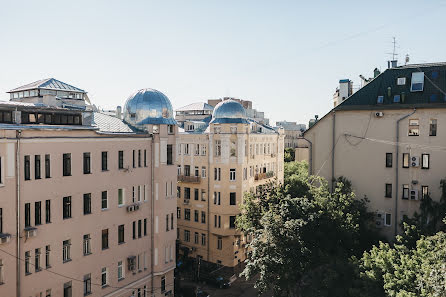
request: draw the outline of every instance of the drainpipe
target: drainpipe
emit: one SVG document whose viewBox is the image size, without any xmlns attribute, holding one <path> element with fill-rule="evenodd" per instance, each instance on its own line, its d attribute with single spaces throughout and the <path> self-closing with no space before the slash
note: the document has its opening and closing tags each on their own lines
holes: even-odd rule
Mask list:
<svg viewBox="0 0 446 297">
<path fill-rule="evenodd" d="M 309 143 L 309 175 L 312 175 L 313 173 L 313 169 L 312 171 L 313 167 L 312 152 L 312 142 L 308 139 L 304 137 L 301 138 L 303 139 Z"/>
<path fill-rule="evenodd" d="M 335 140 L 335 133 L 336 117 L 336 113 L 337 112 L 333 111 L 332 131 L 332 145 L 331 160 L 332 158 L 331 170 L 332 192 L 334 192 L 335 186 L 335 145 L 336 145 Z"/>
<path fill-rule="evenodd" d="M 154 165 L 155 155 L 154 144 L 155 136 L 156 135 L 152 134 L 151 147 L 151 296 L 155 295 L 154 294 L 154 259 L 155 261 L 154 254 L 154 198 L 155 200 L 154 193 Z"/>
<path fill-rule="evenodd" d="M 394 230 L 394 234 L 396 237 L 398 230 L 398 223 L 397 225 L 398 219 L 398 202 L 399 196 L 398 198 L 399 182 L 399 167 L 398 163 L 399 157 L 399 125 L 400 121 L 401 121 L 412 115 L 416 112 L 416 108 L 412 112 L 404 116 L 397 120 L 396 125 L 396 162 L 395 171 L 396 183 L 395 210 L 394 214 L 395 218 Z"/>
<path fill-rule="evenodd" d="M 21 282 L 21 265 L 20 258 L 21 260 L 20 245 L 20 219 L 21 221 L 20 214 L 20 142 L 21 130 L 17 130 L 16 133 L 16 199 L 17 203 L 16 208 L 17 212 L 16 217 L 16 238 L 17 242 L 16 257 L 16 296 L 19 297 L 21 296 L 21 292 L 20 288 Z"/>
<path fill-rule="evenodd" d="M 207 175 L 207 191 L 208 195 L 207 200 L 207 211 L 208 215 L 207 222 L 207 261 L 210 262 L 210 223 L 211 219 L 210 208 L 210 199 L 211 195 L 210 186 L 210 177 L 212 172 L 210 166 L 210 157 L 211 159 L 210 151 L 211 141 L 208 141 L 209 144 L 208 149 L 208 156 Z"/>
</svg>

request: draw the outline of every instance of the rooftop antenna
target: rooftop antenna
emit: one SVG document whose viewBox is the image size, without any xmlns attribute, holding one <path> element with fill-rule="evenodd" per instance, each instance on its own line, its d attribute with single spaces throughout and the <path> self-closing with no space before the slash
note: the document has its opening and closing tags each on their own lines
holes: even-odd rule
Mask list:
<svg viewBox="0 0 446 297">
<path fill-rule="evenodd" d="M 393 37 L 393 42 L 392 40 L 393 45 L 393 49 L 392 53 L 387 53 L 388 55 L 392 55 L 392 60 L 390 61 L 388 61 L 388 68 L 392 68 L 397 67 L 397 62 L 396 57 L 399 55 L 396 52 L 396 37 Z"/>
<path fill-rule="evenodd" d="M 409 54 L 406 54 L 405 60 L 405 64 L 406 66 L 409 62 L 410 58 L 409 59 Z"/>
</svg>

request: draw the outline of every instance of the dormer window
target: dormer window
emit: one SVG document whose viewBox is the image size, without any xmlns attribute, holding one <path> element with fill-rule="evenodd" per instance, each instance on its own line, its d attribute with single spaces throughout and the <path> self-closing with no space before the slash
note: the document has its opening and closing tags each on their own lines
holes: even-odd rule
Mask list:
<svg viewBox="0 0 446 297">
<path fill-rule="evenodd" d="M 394 99 L 393 102 L 396 103 L 400 103 L 401 100 L 399 99 L 401 99 L 400 96 L 401 95 L 394 95 Z"/>
<path fill-rule="evenodd" d="M 412 73 L 411 87 L 410 91 L 412 92 L 423 91 L 424 87 L 424 72 L 416 72 Z"/>
<path fill-rule="evenodd" d="M 384 97 L 382 96 L 378 96 L 377 99 L 377 104 L 383 104 L 383 101 Z"/>
<path fill-rule="evenodd" d="M 400 77 L 398 78 L 397 79 L 397 85 L 405 85 L 406 83 L 406 78 L 404 77 Z"/>
</svg>

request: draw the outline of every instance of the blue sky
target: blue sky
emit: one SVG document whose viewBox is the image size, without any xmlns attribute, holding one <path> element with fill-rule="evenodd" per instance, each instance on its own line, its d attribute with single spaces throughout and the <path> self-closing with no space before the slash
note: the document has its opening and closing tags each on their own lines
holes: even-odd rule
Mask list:
<svg viewBox="0 0 446 297">
<path fill-rule="evenodd" d="M 198 101 L 229 96 L 253 101 L 253 105 L 273 120 L 291 120 L 305 123 L 317 113 L 320 117 L 331 109 L 333 93 L 340 78 L 351 78 L 359 86 L 359 73 L 370 77 L 375 66 L 384 70 L 392 48 L 392 36 L 396 37 L 401 62 L 408 53 L 412 63 L 446 61 L 446 38 L 445 27 L 446 1 L 330 1 L 142 1 L 18 1 L 0 0 L 0 99 L 7 100 L 9 96 L 5 92 L 15 87 L 44 78 L 53 77 L 88 91 L 92 102 L 105 108 L 123 105 L 127 97 L 136 90 L 149 87 L 160 90 L 170 98 L 174 108 Z"/>
</svg>

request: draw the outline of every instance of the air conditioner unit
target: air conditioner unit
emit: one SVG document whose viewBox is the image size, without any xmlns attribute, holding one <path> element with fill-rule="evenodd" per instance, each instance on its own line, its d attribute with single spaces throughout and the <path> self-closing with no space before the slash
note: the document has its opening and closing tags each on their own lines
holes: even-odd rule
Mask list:
<svg viewBox="0 0 446 297">
<path fill-rule="evenodd" d="M 411 159 L 411 166 L 414 167 L 419 167 L 420 159 L 420 158 L 416 156 L 412 156 Z"/>
<path fill-rule="evenodd" d="M 0 239 L 0 244 L 4 244 L 10 242 L 11 235 L 9 234 L 1 234 L 2 237 Z"/>
<path fill-rule="evenodd" d="M 25 228 L 25 237 L 28 238 L 29 238 L 37 236 L 37 228 L 31 227 L 27 227 L 29 228 Z"/>
<path fill-rule="evenodd" d="M 375 112 L 375 117 L 383 117 L 384 113 L 382 112 Z"/>
<path fill-rule="evenodd" d="M 377 228 L 383 228 L 384 224 L 384 221 L 385 217 L 384 213 L 380 212 L 377 212 L 375 218 L 375 224 Z"/>
<path fill-rule="evenodd" d="M 139 204 L 135 204 L 137 205 L 134 205 L 134 209 L 135 211 L 140 209 L 138 208 L 140 207 Z"/>
<path fill-rule="evenodd" d="M 127 210 L 128 212 L 132 212 L 135 211 L 135 206 L 133 205 L 129 205 L 131 206 L 127 206 Z"/>
<path fill-rule="evenodd" d="M 413 200 L 418 200 L 418 190 L 410 190 L 410 199 Z"/>
</svg>

